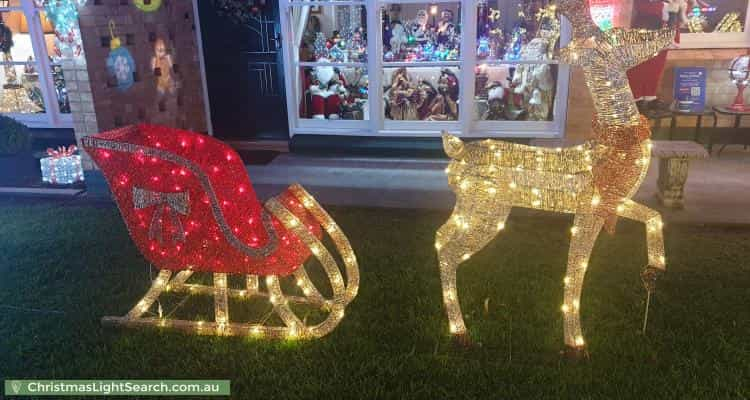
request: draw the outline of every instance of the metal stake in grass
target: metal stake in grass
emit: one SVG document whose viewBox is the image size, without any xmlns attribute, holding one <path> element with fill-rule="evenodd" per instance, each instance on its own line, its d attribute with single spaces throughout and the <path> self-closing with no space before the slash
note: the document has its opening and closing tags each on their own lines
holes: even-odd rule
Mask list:
<svg viewBox="0 0 750 400">
<path fill-rule="evenodd" d="M 642 330 L 642 334 L 645 335 L 647 326 L 649 308 L 651 295 L 652 290 L 648 290 L 647 293 L 646 305 L 645 308 L 643 325 Z"/>
</svg>

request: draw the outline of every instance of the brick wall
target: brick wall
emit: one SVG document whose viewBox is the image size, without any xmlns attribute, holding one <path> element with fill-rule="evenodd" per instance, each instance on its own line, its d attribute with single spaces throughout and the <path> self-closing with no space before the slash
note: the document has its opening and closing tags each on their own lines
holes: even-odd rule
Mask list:
<svg viewBox="0 0 750 400">
<path fill-rule="evenodd" d="M 68 93 L 73 121 L 75 134 L 79 149 L 83 149 L 81 142 L 81 138 L 99 132 L 99 129 L 93 101 L 92 91 L 87 68 L 85 53 L 81 53 L 78 57 L 68 57 L 62 59 L 63 72 Z M 88 170 L 93 168 L 93 164 L 90 158 L 81 150 L 83 167 Z"/>
<path fill-rule="evenodd" d="M 83 116 L 75 117 L 83 123 L 87 134 L 93 131 L 105 131 L 121 126 L 145 122 L 164 125 L 201 132 L 207 131 L 198 50 L 194 20 L 192 0 L 164 0 L 160 9 L 156 12 L 146 13 L 136 8 L 130 0 L 92 0 L 79 9 L 79 20 L 91 93 L 82 92 L 80 104 Z M 106 61 L 110 51 L 109 42 L 110 35 L 108 23 L 111 19 L 116 23 L 116 35 L 131 54 L 136 64 L 135 84 L 125 91 L 120 91 L 107 70 Z M 174 62 L 173 75 L 178 84 L 175 93 L 158 94 L 156 83 L 159 76 L 151 69 L 151 61 L 154 54 L 154 45 L 158 38 L 163 40 Z M 94 118 L 86 118 L 89 111 L 96 114 Z"/>
</svg>

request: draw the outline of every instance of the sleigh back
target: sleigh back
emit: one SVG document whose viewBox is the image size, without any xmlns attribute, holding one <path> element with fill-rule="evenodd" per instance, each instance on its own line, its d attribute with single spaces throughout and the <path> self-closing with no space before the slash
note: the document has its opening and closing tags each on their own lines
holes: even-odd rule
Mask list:
<svg viewBox="0 0 750 400">
<path fill-rule="evenodd" d="M 276 219 L 266 212 L 257 198 L 242 161 L 235 151 L 220 141 L 197 133 L 159 126 L 139 125 L 130 126 L 84 138 L 84 147 L 102 170 L 132 237 L 142 254 L 160 269 L 201 271 L 269 275 L 286 275 L 292 272 L 310 256 L 309 250 Z M 320 228 L 302 207 L 289 207 L 316 236 L 321 236 Z M 295 203 L 294 197 L 288 192 L 279 197 L 286 202 Z"/>
</svg>

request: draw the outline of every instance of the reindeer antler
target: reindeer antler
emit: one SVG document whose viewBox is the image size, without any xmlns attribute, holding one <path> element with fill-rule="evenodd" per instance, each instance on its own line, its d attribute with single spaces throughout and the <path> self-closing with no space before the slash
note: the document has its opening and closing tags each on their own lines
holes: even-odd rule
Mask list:
<svg viewBox="0 0 750 400">
<path fill-rule="evenodd" d="M 588 0 L 558 0 L 557 7 L 561 14 L 565 16 L 570 22 L 573 28 L 573 36 L 576 38 L 587 38 L 600 35 L 601 31 L 591 17 Z"/>
<path fill-rule="evenodd" d="M 591 18 L 588 0 L 559 0 L 558 9 L 573 24 L 573 38 L 568 46 L 560 51 L 561 61 L 583 67 L 587 85 L 594 101 L 600 125 L 627 126 L 638 126 L 641 122 L 629 85 L 626 71 L 636 65 L 653 57 L 673 42 L 675 31 L 668 28 L 655 31 L 614 28 L 607 31 L 601 31 Z"/>
</svg>

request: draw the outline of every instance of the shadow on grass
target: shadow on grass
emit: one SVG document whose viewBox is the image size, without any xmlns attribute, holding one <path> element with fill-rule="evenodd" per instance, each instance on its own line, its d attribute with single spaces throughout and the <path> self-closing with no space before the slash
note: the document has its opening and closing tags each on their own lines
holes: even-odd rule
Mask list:
<svg viewBox="0 0 750 400">
<path fill-rule="evenodd" d="M 643 226 L 622 221 L 615 236 L 601 235 L 592 257 L 582 300 L 583 325 L 591 356 L 586 362 L 570 363 L 561 358 L 562 324 L 560 309 L 570 219 L 512 217 L 500 236 L 458 270 L 459 294 L 469 329 L 477 345 L 465 351 L 450 346 L 433 244 L 434 233 L 448 213 L 428 211 L 337 208 L 330 212 L 350 238 L 361 265 L 361 289 L 338 328 L 326 338 L 308 342 L 268 342 L 250 339 L 188 336 L 167 331 L 104 329 L 98 321 L 103 315 L 124 315 L 148 287 L 148 266 L 134 247 L 114 207 L 69 205 L 2 203 L 0 211 L 0 378 L 211 378 L 232 380 L 232 394 L 238 398 L 553 398 L 747 398 L 750 394 L 750 309 L 747 305 L 750 294 L 750 228 L 729 229 L 687 226 L 666 227 L 668 273 L 658 284 L 647 336 L 639 334 L 645 296 L 638 274 L 646 262 Z M 207 300 L 184 305 L 188 310 L 211 316 Z"/>
</svg>

